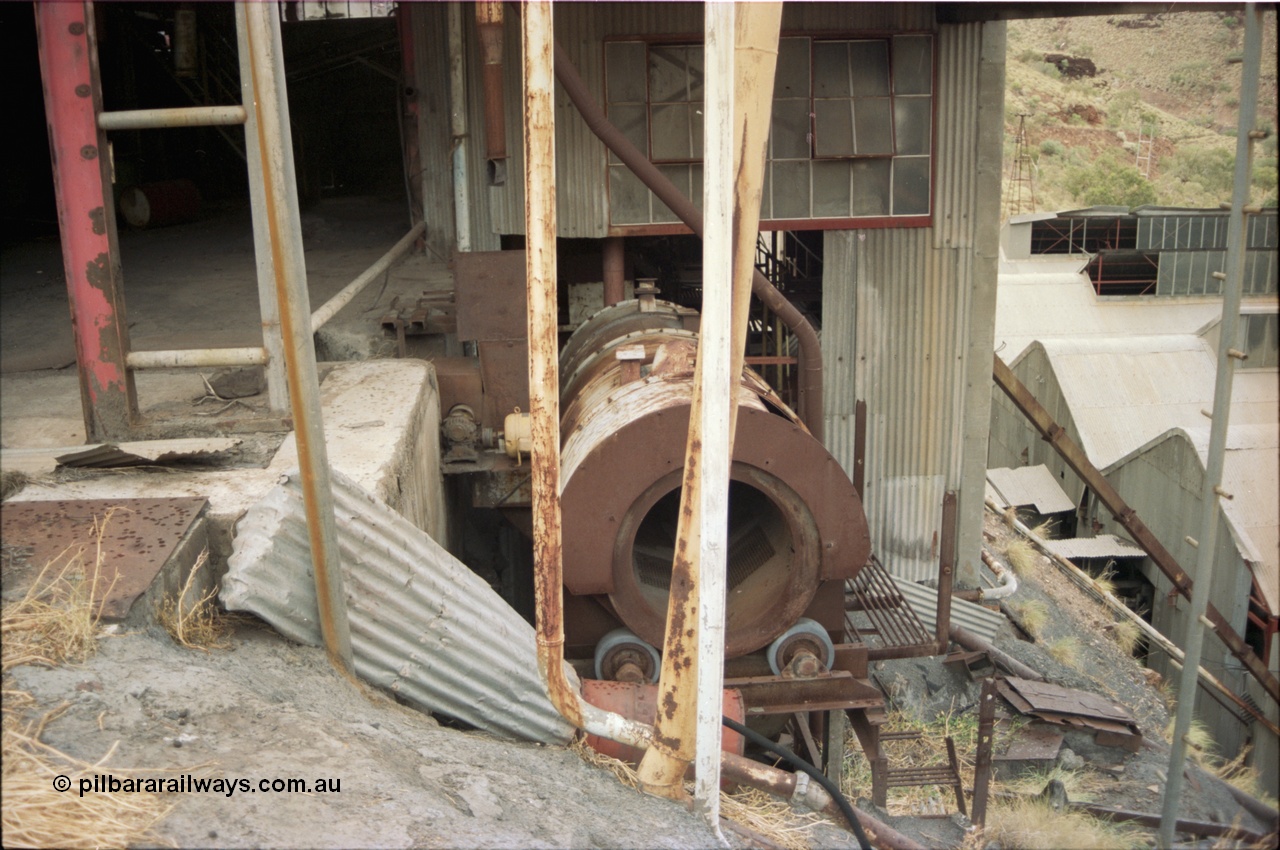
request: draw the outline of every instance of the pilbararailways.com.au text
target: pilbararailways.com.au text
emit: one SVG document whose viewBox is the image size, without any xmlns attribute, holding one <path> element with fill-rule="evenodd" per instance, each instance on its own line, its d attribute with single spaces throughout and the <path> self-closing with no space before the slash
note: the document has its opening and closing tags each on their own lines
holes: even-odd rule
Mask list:
<svg viewBox="0 0 1280 850">
<path fill-rule="evenodd" d="M 320 777 L 312 781 L 300 778 L 284 778 L 253 780 L 246 778 L 207 778 L 184 774 L 176 777 L 120 778 L 106 773 L 78 778 L 79 797 L 89 793 L 217 793 L 229 798 L 236 794 L 259 793 L 341 793 L 341 779 Z M 71 778 L 60 775 L 54 778 L 54 789 L 63 792 L 71 789 Z"/>
</svg>

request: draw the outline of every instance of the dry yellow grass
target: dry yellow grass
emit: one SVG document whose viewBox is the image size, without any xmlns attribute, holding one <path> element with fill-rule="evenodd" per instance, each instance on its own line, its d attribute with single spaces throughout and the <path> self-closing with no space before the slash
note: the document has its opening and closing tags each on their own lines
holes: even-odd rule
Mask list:
<svg viewBox="0 0 1280 850">
<path fill-rule="evenodd" d="M 65 550 L 43 567 L 23 597 L 5 605 L 0 616 L 0 630 L 4 638 L 0 651 L 0 669 L 7 671 L 18 665 L 56 666 L 65 662 L 78 663 L 88 658 L 95 650 L 98 618 L 94 600 L 98 577 L 97 563 L 92 569 L 86 569 L 83 548 L 77 547 Z"/>
<path fill-rule="evenodd" d="M 1075 636 L 1064 636 L 1053 641 L 1046 646 L 1046 651 L 1058 662 L 1073 668 L 1078 668 L 1080 664 L 1081 643 Z"/>
<path fill-rule="evenodd" d="M 1039 800 L 1019 800 L 1010 802 L 995 802 L 988 813 L 981 847 L 992 841 L 1005 848 L 1017 848 L 1021 850 L 1130 850 L 1145 846 L 1144 833 L 1135 829 L 1099 820 L 1081 812 L 1070 810 L 1056 812 L 1046 802 Z"/>
<path fill-rule="evenodd" d="M 1216 749 L 1217 745 L 1209 728 L 1200 719 L 1193 717 L 1185 737 L 1188 753 L 1197 764 L 1208 769 L 1212 769 L 1221 762 L 1216 755 Z M 1172 742 L 1176 718 L 1171 718 L 1164 731 L 1164 737 L 1167 741 Z"/>
<path fill-rule="evenodd" d="M 158 840 L 151 830 L 170 808 L 159 795 L 145 792 L 112 792 L 78 794 L 79 781 L 102 771 L 114 748 L 93 765 L 73 758 L 40 741 L 41 732 L 65 707 L 53 710 L 34 722 L 22 722 L 19 711 L 10 707 L 10 697 L 16 698 L 19 705 L 29 706 L 32 700 L 20 692 L 6 692 L 2 739 L 3 789 L 4 804 L 1 813 L 5 847 L 49 847 L 82 848 L 124 847 Z M 54 786 L 54 777 L 66 777 L 68 790 L 60 793 Z M 132 772 L 110 767 L 111 774 L 122 778 Z"/>
<path fill-rule="evenodd" d="M 1041 600 L 1028 600 L 1020 602 L 1010 603 L 1009 607 L 1013 610 L 1021 626 L 1034 637 L 1039 638 L 1043 633 L 1043 629 L 1047 625 L 1049 617 L 1049 610 L 1047 604 Z"/>
<path fill-rule="evenodd" d="M 229 645 L 228 636 L 230 631 L 226 621 L 215 605 L 216 587 L 197 597 L 194 587 L 194 580 L 207 564 L 208 552 L 203 550 L 188 575 L 180 592 L 176 597 L 165 600 L 158 613 L 159 622 L 173 639 L 185 648 L 206 651 L 223 648 Z"/>
<path fill-rule="evenodd" d="M 1007 560 L 1019 577 L 1027 577 L 1035 574 L 1037 564 L 1036 553 L 1031 543 L 1020 537 L 1011 539 L 1006 545 L 1004 554 Z"/>
<path fill-rule="evenodd" d="M 1129 655 L 1133 654 L 1142 636 L 1142 632 L 1138 625 L 1131 620 L 1126 619 L 1115 622 L 1110 629 L 1111 636 L 1121 650 Z"/>
</svg>

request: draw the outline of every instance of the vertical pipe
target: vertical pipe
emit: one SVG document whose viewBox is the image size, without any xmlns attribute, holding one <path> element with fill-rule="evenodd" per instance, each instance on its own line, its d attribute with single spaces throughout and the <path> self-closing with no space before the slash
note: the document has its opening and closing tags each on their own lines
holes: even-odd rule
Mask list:
<svg viewBox="0 0 1280 850">
<path fill-rule="evenodd" d="M 954 579 L 957 529 L 956 517 L 957 495 L 954 491 L 947 491 L 944 495 L 942 511 L 941 531 L 942 537 L 940 555 L 936 620 L 936 630 L 939 654 L 946 654 L 950 639 L 950 624 L 951 602 Z"/>
<path fill-rule="evenodd" d="M 103 109 L 92 3 L 35 3 L 37 38 L 64 264 L 75 342 L 84 423 L 88 442 L 127 438 L 138 414 L 136 388 L 126 362 L 129 346 L 110 174 L 109 149 L 105 133 L 97 127 L 96 116 Z"/>
<path fill-rule="evenodd" d="M 491 182 L 497 185 L 505 181 L 505 161 L 507 157 L 503 81 L 503 3 L 482 0 L 476 3 L 475 12 L 481 51 L 484 97 L 486 156 L 489 162 Z"/>
<path fill-rule="evenodd" d="M 698 626 L 694 672 L 696 684 L 695 717 L 695 804 L 719 838 L 719 795 L 727 550 L 728 494 L 732 439 L 730 427 L 733 386 L 732 357 L 733 334 L 734 186 L 733 182 L 735 113 L 734 92 L 734 3 L 710 3 L 705 5 L 705 77 L 704 190 L 705 230 L 703 245 L 703 296 L 694 395 L 701 393 L 696 434 L 692 408 L 686 464 L 692 461 L 698 473 L 689 500 L 699 501 L 695 513 L 701 520 L 696 568 Z M 701 464 L 697 462 L 698 440 L 701 444 Z"/>
<path fill-rule="evenodd" d="M 603 302 L 606 307 L 613 306 L 625 299 L 625 237 L 609 237 L 604 240 L 603 249 Z"/>
<path fill-rule="evenodd" d="M 448 43 L 450 116 L 455 228 L 458 252 L 472 251 L 471 246 L 467 148 L 468 128 L 465 71 L 464 33 L 461 3 L 450 3 L 448 10 Z"/>
<path fill-rule="evenodd" d="M 525 4 L 521 18 L 525 116 L 524 132 L 526 253 L 529 355 L 532 521 L 534 543 L 536 628 L 539 670 L 553 704 L 569 722 L 593 734 L 643 749 L 649 746 L 653 729 L 586 703 L 564 675 L 562 528 L 561 524 L 557 298 L 556 275 L 555 128 L 553 102 L 553 14 L 550 0 L 538 0 Z"/>
<path fill-rule="evenodd" d="M 316 589 L 319 622 L 330 662 L 345 674 L 352 675 L 352 649 L 339 556 L 330 472 L 324 435 L 296 187 L 296 178 L 288 128 L 288 108 L 279 21 L 275 4 L 238 3 L 235 7 L 241 42 L 246 91 L 254 133 L 248 148 L 252 190 L 258 196 L 254 211 L 256 234 L 259 217 L 266 236 L 284 347 L 288 381 Z"/>
<path fill-rule="evenodd" d="M 1255 127 L 1259 82 L 1261 13 L 1257 4 L 1245 5 L 1245 37 L 1233 193 L 1228 225 L 1226 271 L 1209 447 L 1202 496 L 1202 513 L 1197 562 L 1184 642 L 1185 659 L 1180 673 L 1177 709 L 1157 846 L 1171 846 L 1181 801 L 1182 779 L 1188 734 L 1194 706 L 1208 601 L 1213 585 L 1222 478 L 1235 362 L 1230 352 L 1236 344 L 1244 267 L 1244 208 L 1248 201 L 1252 166 L 1252 146 Z"/>
<path fill-rule="evenodd" d="M 289 407 L 290 399 L 287 381 L 274 255 L 278 247 L 274 245 L 265 184 L 264 154 L 260 125 L 263 121 L 264 106 L 258 103 L 254 83 L 256 73 L 245 18 L 237 14 L 237 43 L 240 69 L 241 99 L 246 111 L 244 130 L 251 206 L 260 314 L 264 348 L 268 351 L 265 372 L 269 406 L 272 412 L 281 414 Z M 292 159 L 291 145 L 288 153 Z"/>
</svg>

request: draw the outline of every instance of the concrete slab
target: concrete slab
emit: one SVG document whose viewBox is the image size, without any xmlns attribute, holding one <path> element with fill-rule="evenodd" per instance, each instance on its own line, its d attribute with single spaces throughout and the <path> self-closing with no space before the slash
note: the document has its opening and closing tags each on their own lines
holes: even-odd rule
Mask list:
<svg viewBox="0 0 1280 850">
<path fill-rule="evenodd" d="M 439 471 L 439 397 L 432 366 L 421 360 L 373 360 L 324 365 L 328 373 L 321 386 L 322 406 L 330 464 L 392 507 L 443 545 L 447 545 L 443 485 Z M 267 466 L 260 468 L 218 468 L 195 471 L 151 470 L 78 471 L 74 477 L 59 474 L 36 477 L 10 500 L 162 498 L 194 497 L 208 499 L 210 561 L 220 575 L 230 552 L 235 523 L 248 507 L 264 497 L 285 470 L 297 465 L 296 447 L 290 434 Z M 62 406 L 56 421 L 62 425 L 51 438 L 32 433 L 37 443 L 65 446 L 75 443 L 62 433 L 78 427 L 79 407 L 74 374 L 39 373 L 5 377 L 4 420 L 11 426 L 18 417 L 10 417 L 9 378 L 21 378 L 23 393 L 40 410 L 40 399 L 70 395 L 77 403 Z M 26 429 L 6 428 L 5 447 L 14 446 L 10 434 L 27 433 Z M 190 380 L 199 383 L 198 374 L 180 376 L 184 391 Z"/>
</svg>

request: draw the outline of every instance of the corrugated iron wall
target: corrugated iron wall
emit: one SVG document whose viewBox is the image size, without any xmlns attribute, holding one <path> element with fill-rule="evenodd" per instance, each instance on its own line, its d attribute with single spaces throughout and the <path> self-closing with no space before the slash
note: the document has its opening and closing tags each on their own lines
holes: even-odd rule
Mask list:
<svg viewBox="0 0 1280 850">
<path fill-rule="evenodd" d="M 913 581 L 936 577 L 943 494 L 950 489 L 960 493 L 958 556 L 962 573 L 976 569 L 980 542 L 991 384 L 990 369 L 994 322 L 995 259 L 1000 120 L 1004 35 L 1003 24 L 967 24 L 939 28 L 939 73 L 935 228 L 828 231 L 824 244 L 823 348 L 825 361 L 826 442 L 848 472 L 853 468 L 855 439 L 854 404 L 861 399 L 868 404 L 868 420 L 865 504 L 875 550 L 893 575 Z"/>
</svg>

